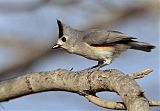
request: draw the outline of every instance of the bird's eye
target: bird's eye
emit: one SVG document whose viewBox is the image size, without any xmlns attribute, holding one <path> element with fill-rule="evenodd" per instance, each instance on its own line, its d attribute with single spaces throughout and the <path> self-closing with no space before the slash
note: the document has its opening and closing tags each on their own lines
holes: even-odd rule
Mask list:
<svg viewBox="0 0 160 111">
<path fill-rule="evenodd" d="M 62 41 L 65 42 L 66 42 L 66 38 L 64 37 L 62 37 Z"/>
</svg>

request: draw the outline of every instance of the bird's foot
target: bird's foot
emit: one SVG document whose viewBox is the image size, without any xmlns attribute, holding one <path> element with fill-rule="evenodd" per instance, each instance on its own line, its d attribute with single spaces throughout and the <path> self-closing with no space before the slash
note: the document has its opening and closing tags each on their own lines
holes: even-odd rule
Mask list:
<svg viewBox="0 0 160 111">
<path fill-rule="evenodd" d="M 99 67 L 90 67 L 92 68 L 88 68 L 88 72 L 91 73 L 95 71 L 97 71 L 101 68 Z"/>
<path fill-rule="evenodd" d="M 91 70 L 95 71 L 100 69 L 100 67 L 93 67 L 95 66 L 85 69 L 87 70 Z"/>
<path fill-rule="evenodd" d="M 91 67 L 83 70 L 81 71 L 85 71 L 91 73 L 100 69 L 100 67 L 96 65 L 96 66 Z"/>
</svg>

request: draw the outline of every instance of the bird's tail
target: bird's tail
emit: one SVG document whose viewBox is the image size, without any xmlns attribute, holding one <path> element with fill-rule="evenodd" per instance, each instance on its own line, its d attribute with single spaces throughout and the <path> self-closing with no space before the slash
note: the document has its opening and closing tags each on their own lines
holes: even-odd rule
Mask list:
<svg viewBox="0 0 160 111">
<path fill-rule="evenodd" d="M 132 41 L 134 42 L 129 42 L 128 45 L 131 46 L 131 49 L 141 50 L 142 51 L 149 52 L 156 47 L 152 45 L 151 45 L 148 43 L 136 41 Z"/>
</svg>

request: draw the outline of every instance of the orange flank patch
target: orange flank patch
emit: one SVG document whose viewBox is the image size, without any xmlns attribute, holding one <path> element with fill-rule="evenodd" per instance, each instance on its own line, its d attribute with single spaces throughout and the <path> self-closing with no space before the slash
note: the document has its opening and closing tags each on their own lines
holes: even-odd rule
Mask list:
<svg viewBox="0 0 160 111">
<path fill-rule="evenodd" d="M 97 51 L 108 51 L 109 52 L 114 50 L 114 47 L 112 46 L 91 46 L 92 50 Z"/>
<path fill-rule="evenodd" d="M 109 53 L 109 55 L 115 51 L 115 47 L 110 45 L 108 46 L 91 46 L 87 44 L 85 45 L 89 48 L 87 49 L 90 50 L 96 55 L 108 55 Z"/>
</svg>

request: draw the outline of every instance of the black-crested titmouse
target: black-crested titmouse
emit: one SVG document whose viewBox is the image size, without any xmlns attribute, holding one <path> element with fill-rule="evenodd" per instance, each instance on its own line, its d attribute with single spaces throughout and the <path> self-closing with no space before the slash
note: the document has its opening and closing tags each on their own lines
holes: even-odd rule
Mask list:
<svg viewBox="0 0 160 111">
<path fill-rule="evenodd" d="M 80 31 L 72 28 L 70 26 L 66 25 L 59 20 L 57 20 L 57 22 L 59 29 L 59 38 L 56 45 L 53 46 L 53 49 L 61 47 L 62 48 L 71 53 L 83 56 L 84 57 L 89 59 L 98 61 L 98 64 L 90 68 L 100 68 L 111 63 L 112 62 L 114 58 L 118 57 L 120 54 L 128 49 L 134 49 L 143 51 L 148 52 L 150 52 L 155 46 L 149 44 L 144 42 L 135 41 L 136 38 L 117 31 L 113 31 L 100 29 L 92 29 L 84 31 Z"/>
</svg>

